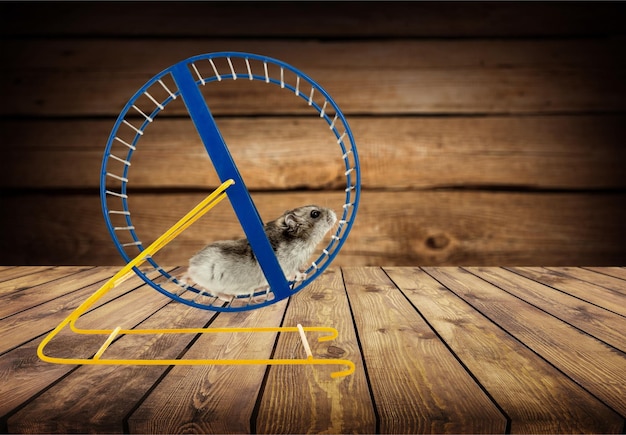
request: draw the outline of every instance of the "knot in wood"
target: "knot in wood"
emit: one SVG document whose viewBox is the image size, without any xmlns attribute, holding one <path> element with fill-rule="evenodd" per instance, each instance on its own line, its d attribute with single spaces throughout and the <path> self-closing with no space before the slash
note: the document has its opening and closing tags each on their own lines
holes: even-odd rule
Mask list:
<svg viewBox="0 0 626 435">
<path fill-rule="evenodd" d="M 327 350 L 327 355 L 330 357 L 334 358 L 338 358 L 344 355 L 346 352 L 345 350 L 339 347 L 330 345 Z"/>
<path fill-rule="evenodd" d="M 440 250 L 444 249 L 449 245 L 450 241 L 449 237 L 442 233 L 433 235 L 427 237 L 425 243 L 428 248 L 436 250 Z"/>
</svg>

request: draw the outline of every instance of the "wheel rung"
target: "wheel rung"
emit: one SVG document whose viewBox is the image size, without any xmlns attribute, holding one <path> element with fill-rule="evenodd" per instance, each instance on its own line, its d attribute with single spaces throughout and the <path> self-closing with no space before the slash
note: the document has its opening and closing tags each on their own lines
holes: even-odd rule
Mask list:
<svg viewBox="0 0 626 435">
<path fill-rule="evenodd" d="M 206 83 L 205 79 L 202 76 L 198 70 L 195 64 L 193 62 L 191 65 L 195 72 L 197 76 L 200 80 L 202 85 L 204 86 Z"/>
<path fill-rule="evenodd" d="M 140 114 L 149 122 L 153 122 L 153 119 L 145 113 L 135 105 L 132 105 L 133 110 L 134 109 Z M 140 132 L 138 129 L 137 131 L 138 133 L 143 134 L 143 132 Z"/>
<path fill-rule="evenodd" d="M 164 106 L 157 101 L 151 94 L 146 91 L 143 93 L 161 110 L 165 109 L 164 108 Z"/>
<path fill-rule="evenodd" d="M 136 246 L 138 246 L 142 244 L 142 242 L 140 241 L 136 241 L 134 242 L 130 242 L 122 244 L 123 247 Z"/>
<path fill-rule="evenodd" d="M 237 80 L 237 76 L 234 70 L 234 68 L 230 57 L 227 57 L 227 61 L 229 65 L 233 78 L 233 80 Z"/>
<path fill-rule="evenodd" d="M 145 133 L 124 119 L 123 122 L 125 124 L 135 131 L 140 135 L 142 135 Z M 133 106 L 133 107 L 137 108 L 134 106 Z"/>
<path fill-rule="evenodd" d="M 107 176 L 108 176 L 112 178 L 116 179 L 125 183 L 129 182 L 128 181 L 128 178 L 122 177 L 112 173 L 107 172 Z"/>
<path fill-rule="evenodd" d="M 116 136 L 114 139 L 126 146 L 132 150 L 136 150 L 136 148 L 135 146 L 130 144 Z M 124 122 L 126 122 L 125 120 Z"/>
<path fill-rule="evenodd" d="M 253 76 L 251 71 L 250 62 L 249 64 L 249 60 L 246 56 L 245 61 L 248 73 L 249 80 L 253 80 Z"/>
<path fill-rule="evenodd" d="M 328 102 L 329 101 L 325 100 L 322 108 L 320 112 L 320 118 L 323 118 L 325 114 L 325 112 Z"/>
<path fill-rule="evenodd" d="M 347 133 L 345 130 L 344 133 L 337 139 L 337 143 L 340 144 L 343 140 Z"/>
<path fill-rule="evenodd" d="M 119 193 L 108 190 L 106 190 L 106 194 L 107 194 L 122 198 L 122 199 L 126 199 L 129 197 L 125 194 Z"/>
<path fill-rule="evenodd" d="M 169 88 L 164 84 L 162 80 L 159 79 L 158 82 L 168 93 L 172 99 L 176 99 L 177 98 L 175 94 L 171 92 Z"/>
<path fill-rule="evenodd" d="M 109 154 L 109 157 L 113 158 L 113 159 L 122 163 L 126 166 L 131 166 L 131 162 L 127 160 L 121 158 L 115 155 L 111 154 Z"/>
<path fill-rule="evenodd" d="M 331 131 L 332 130 L 335 128 L 335 124 L 338 118 L 338 114 L 335 114 L 335 115 L 332 122 L 331 123 L 329 127 Z"/>
<path fill-rule="evenodd" d="M 222 79 L 219 73 L 218 72 L 216 67 L 212 59 L 209 59 L 209 61 L 211 65 L 216 77 L 217 77 L 218 81 L 221 81 Z"/>
</svg>

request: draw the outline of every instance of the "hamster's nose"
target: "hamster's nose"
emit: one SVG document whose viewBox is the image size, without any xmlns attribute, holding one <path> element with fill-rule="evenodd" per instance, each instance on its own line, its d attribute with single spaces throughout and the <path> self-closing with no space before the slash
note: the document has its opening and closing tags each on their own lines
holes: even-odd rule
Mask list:
<svg viewBox="0 0 626 435">
<path fill-rule="evenodd" d="M 333 226 L 337 219 L 335 212 L 333 210 L 329 209 L 328 218 L 329 223 Z"/>
</svg>

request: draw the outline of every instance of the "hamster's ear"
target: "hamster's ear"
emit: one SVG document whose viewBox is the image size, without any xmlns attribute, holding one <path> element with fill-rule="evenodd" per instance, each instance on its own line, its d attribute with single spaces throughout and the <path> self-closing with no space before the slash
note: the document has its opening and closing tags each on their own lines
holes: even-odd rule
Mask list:
<svg viewBox="0 0 626 435">
<path fill-rule="evenodd" d="M 297 217 L 292 213 L 287 213 L 289 214 L 285 215 L 284 221 L 289 230 L 293 230 L 297 228 L 298 224 Z"/>
</svg>

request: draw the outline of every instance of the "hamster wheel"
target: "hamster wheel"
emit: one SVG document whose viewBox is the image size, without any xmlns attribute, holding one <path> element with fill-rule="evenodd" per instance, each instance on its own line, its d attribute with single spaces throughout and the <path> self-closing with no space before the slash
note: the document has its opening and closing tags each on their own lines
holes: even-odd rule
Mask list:
<svg viewBox="0 0 626 435">
<path fill-rule="evenodd" d="M 116 247 L 127 263 L 144 251 L 145 246 L 133 221 L 134 215 L 129 207 L 129 187 L 132 183 L 132 160 L 142 148 L 142 138 L 170 103 L 181 97 L 221 182 L 235 181 L 226 192 L 229 200 L 269 284 L 268 288 L 251 295 L 238 296 L 226 304 L 207 289 L 197 288 L 182 282 L 159 265 L 156 258 L 145 254 L 147 268 L 133 267 L 133 271 L 150 286 L 174 300 L 202 309 L 218 311 L 240 311 L 262 307 L 289 297 L 305 287 L 319 276 L 331 263 L 342 247 L 352 227 L 359 203 L 360 189 L 360 171 L 357 150 L 351 130 L 339 107 L 322 87 L 298 69 L 278 60 L 254 54 L 234 52 L 220 52 L 195 56 L 175 64 L 156 75 L 137 91 L 123 108 L 110 134 L 103 157 L 100 184 L 101 203 L 106 225 Z M 288 92 L 314 116 L 322 120 L 324 128 L 328 129 L 337 150 L 338 164 L 345 180 L 345 199 L 336 209 L 340 208 L 338 226 L 331 236 L 330 240 L 306 271 L 304 281 L 287 282 L 264 231 L 260 216 L 210 110 L 210 101 L 206 101 L 201 89 L 206 86 L 219 86 L 218 82 L 237 81 L 260 81 L 267 86 L 274 86 L 278 92 Z M 165 279 L 151 279 L 155 270 Z"/>
</svg>

